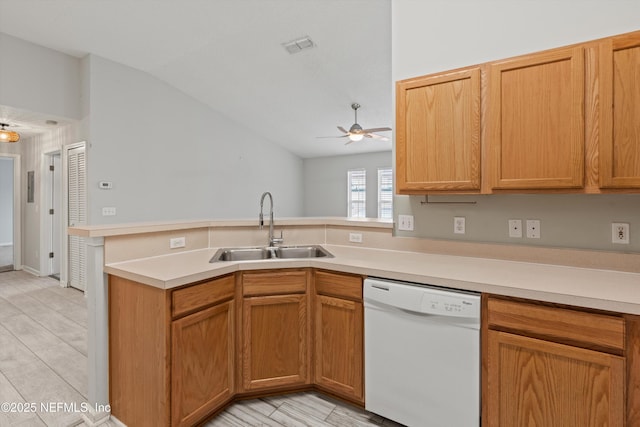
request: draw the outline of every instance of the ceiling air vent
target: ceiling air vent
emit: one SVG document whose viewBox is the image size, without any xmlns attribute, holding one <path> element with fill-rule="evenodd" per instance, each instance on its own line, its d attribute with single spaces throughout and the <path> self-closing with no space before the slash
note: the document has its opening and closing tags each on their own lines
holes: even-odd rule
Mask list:
<svg viewBox="0 0 640 427">
<path fill-rule="evenodd" d="M 311 39 L 307 36 L 296 39 L 292 41 L 281 44 L 290 54 L 293 54 L 301 51 L 305 49 L 313 48 L 315 45 Z"/>
</svg>

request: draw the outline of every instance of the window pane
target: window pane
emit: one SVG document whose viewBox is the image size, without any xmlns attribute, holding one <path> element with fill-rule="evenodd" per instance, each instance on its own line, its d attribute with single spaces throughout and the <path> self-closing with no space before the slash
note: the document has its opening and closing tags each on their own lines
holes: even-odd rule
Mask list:
<svg viewBox="0 0 640 427">
<path fill-rule="evenodd" d="M 393 219 L 393 174 L 391 168 L 382 168 L 378 170 L 378 217 L 382 219 Z"/>
<path fill-rule="evenodd" d="M 352 170 L 348 171 L 348 216 L 362 218 L 366 217 L 366 171 L 362 168 L 357 170 Z"/>
</svg>

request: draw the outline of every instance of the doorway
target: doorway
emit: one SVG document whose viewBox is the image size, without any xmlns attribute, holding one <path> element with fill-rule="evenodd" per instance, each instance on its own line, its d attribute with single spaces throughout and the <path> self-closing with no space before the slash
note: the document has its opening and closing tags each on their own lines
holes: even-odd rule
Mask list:
<svg viewBox="0 0 640 427">
<path fill-rule="evenodd" d="M 0 154 L 0 272 L 16 270 L 21 268 L 21 248 L 20 195 L 20 156 L 15 154 Z"/>
<path fill-rule="evenodd" d="M 14 181 L 14 158 L 0 157 L 0 272 L 11 271 L 14 269 L 13 215 L 13 201 L 14 197 L 13 193 Z"/>
</svg>

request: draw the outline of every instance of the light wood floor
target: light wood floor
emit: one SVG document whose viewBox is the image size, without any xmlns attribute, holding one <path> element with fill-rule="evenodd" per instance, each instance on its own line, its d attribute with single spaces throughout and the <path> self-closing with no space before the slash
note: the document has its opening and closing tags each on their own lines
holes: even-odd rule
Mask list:
<svg viewBox="0 0 640 427">
<path fill-rule="evenodd" d="M 0 273 L 0 404 L 7 402 L 14 404 L 15 411 L 18 404 L 35 403 L 37 412 L 13 412 L 0 409 L 0 427 L 72 426 L 82 425 L 80 409 L 83 402 L 87 402 L 87 310 L 84 295 L 77 290 L 60 287 L 57 281 L 48 277 L 40 278 L 21 271 Z M 310 392 L 236 402 L 210 422 L 205 427 L 306 426 L 350 427 L 379 426 L 400 426 L 398 424 L 317 393 Z M 79 411 L 66 410 L 63 406 L 58 409 L 57 404 L 66 405 L 68 410 L 74 404 Z M 49 405 L 50 411 L 42 411 L 41 404 Z M 112 421 L 104 426 L 116 426 Z"/>
</svg>

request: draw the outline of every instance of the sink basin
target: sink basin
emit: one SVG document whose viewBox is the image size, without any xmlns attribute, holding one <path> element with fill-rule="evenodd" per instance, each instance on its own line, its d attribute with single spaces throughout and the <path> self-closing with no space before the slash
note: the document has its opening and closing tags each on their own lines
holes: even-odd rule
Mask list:
<svg viewBox="0 0 640 427">
<path fill-rule="evenodd" d="M 277 258 L 283 258 L 287 259 L 294 258 L 306 258 L 329 257 L 334 257 L 330 253 L 320 246 L 314 245 L 312 246 L 300 246 L 278 247 L 275 252 Z"/>
<path fill-rule="evenodd" d="M 310 245 L 308 246 L 283 246 L 271 249 L 265 247 L 257 248 L 223 248 L 218 250 L 210 260 L 210 262 L 235 261 L 265 260 L 272 259 L 293 259 L 306 258 L 333 257 L 333 255 L 319 245 Z"/>
</svg>

